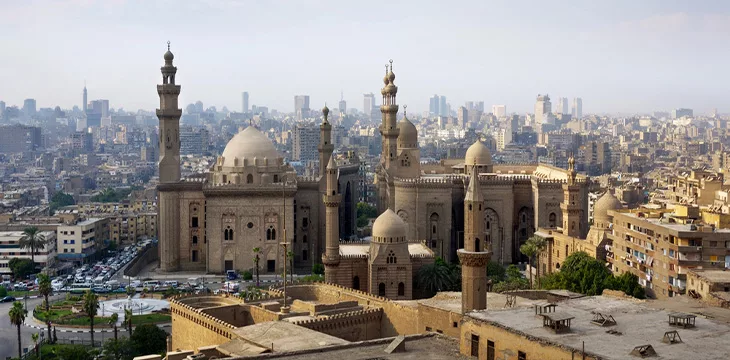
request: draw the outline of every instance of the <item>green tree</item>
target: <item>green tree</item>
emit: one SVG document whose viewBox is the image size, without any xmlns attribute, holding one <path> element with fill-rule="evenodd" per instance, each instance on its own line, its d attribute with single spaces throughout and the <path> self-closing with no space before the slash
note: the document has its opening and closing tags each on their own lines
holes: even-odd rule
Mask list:
<svg viewBox="0 0 730 360">
<path fill-rule="evenodd" d="M 59 208 L 64 206 L 73 205 L 75 202 L 72 196 L 63 192 L 59 191 L 54 194 L 49 204 L 49 209 L 52 215 L 58 207 Z"/>
<path fill-rule="evenodd" d="M 40 347 L 38 346 L 39 334 L 37 333 L 32 333 L 31 337 L 33 342 L 34 342 L 34 346 L 36 354 L 36 358 L 40 356 Z"/>
<path fill-rule="evenodd" d="M 166 345 L 167 333 L 155 325 L 151 324 L 141 324 L 135 328 L 130 340 L 135 351 L 135 354 L 139 355 L 158 354 L 166 350 Z"/>
<path fill-rule="evenodd" d="M 104 343 L 102 352 L 104 355 L 99 360 L 132 360 L 135 355 L 133 347 L 131 341 L 125 337 L 120 339 L 110 339 Z M 148 353 L 143 355 L 149 355 Z"/>
<path fill-rule="evenodd" d="M 116 340 L 118 340 L 118 334 L 117 323 L 119 319 L 119 317 L 117 313 L 112 313 L 110 317 L 109 318 L 109 324 L 113 326 L 114 338 Z"/>
<path fill-rule="evenodd" d="M 250 271 L 247 270 L 242 273 L 242 279 L 246 281 L 249 281 L 253 279 L 253 275 L 251 271 Z"/>
<path fill-rule="evenodd" d="M 31 261 L 34 265 L 34 269 L 35 267 L 34 256 L 39 248 L 43 248 L 46 244 L 46 240 L 44 236 L 37 227 L 33 226 L 23 229 L 23 235 L 19 241 L 19 247 L 22 249 L 31 249 Z"/>
<path fill-rule="evenodd" d="M 258 247 L 254 247 L 256 248 L 253 248 L 254 255 L 253 262 L 254 260 L 256 281 L 256 286 L 260 286 L 259 271 L 259 265 L 261 249 Z"/>
<path fill-rule="evenodd" d="M 325 271 L 325 268 L 323 264 L 319 263 L 315 263 L 312 267 L 312 274 L 319 275 L 324 275 Z"/>
<path fill-rule="evenodd" d="M 489 261 L 487 264 L 487 275 L 488 279 L 492 281 L 493 284 L 495 284 L 506 280 L 506 275 L 505 268 L 497 262 L 493 261 Z"/>
<path fill-rule="evenodd" d="M 538 250 L 533 243 L 528 241 L 520 246 L 520 252 L 528 258 L 528 266 L 529 280 L 531 289 L 533 284 L 532 273 L 532 263 L 533 259 L 537 253 Z"/>
<path fill-rule="evenodd" d="M 39 274 L 37 280 L 38 278 L 38 288 L 40 295 L 44 297 L 45 309 L 46 314 L 50 314 L 50 308 L 49 297 L 52 292 L 52 288 L 51 281 L 49 276 L 45 274 Z M 46 321 L 48 333 L 48 338 L 50 342 L 51 339 L 51 324 L 50 320 L 48 316 L 46 316 Z"/>
<path fill-rule="evenodd" d="M 377 211 L 376 207 L 375 207 L 363 202 L 359 202 L 357 205 L 357 226 L 362 227 L 367 226 L 369 219 L 377 217 Z"/>
<path fill-rule="evenodd" d="M 25 320 L 27 313 L 23 306 L 21 302 L 16 301 L 13 304 L 8 313 L 11 324 L 16 326 L 17 330 L 18 350 L 19 358 L 22 357 L 21 327 Z"/>
<path fill-rule="evenodd" d="M 608 289 L 622 291 L 628 295 L 636 298 L 643 299 L 646 297 L 645 290 L 638 282 L 638 277 L 634 274 L 629 272 L 625 272 L 619 276 L 612 276 L 606 279 L 604 287 Z"/>
<path fill-rule="evenodd" d="M 8 291 L 4 286 L 0 286 L 0 298 L 4 298 L 4 297 L 8 296 Z"/>
<path fill-rule="evenodd" d="M 30 259 L 12 258 L 8 263 L 8 267 L 12 270 L 13 274 L 16 279 L 22 279 L 33 273 L 35 269 L 34 263 Z"/>
<path fill-rule="evenodd" d="M 129 309 L 125 308 L 124 311 L 124 320 L 125 326 L 127 331 L 131 338 L 132 330 L 132 320 L 133 314 L 132 309 Z"/>
<path fill-rule="evenodd" d="M 95 352 L 91 351 L 86 347 L 81 345 L 66 345 L 57 349 L 55 354 L 57 360 L 90 360 L 94 359 Z"/>
<path fill-rule="evenodd" d="M 91 342 L 93 348 L 94 346 L 94 319 L 97 314 L 98 310 L 99 304 L 98 296 L 91 291 L 92 290 L 87 290 L 84 295 L 82 308 L 90 320 L 90 330 Z"/>
<path fill-rule="evenodd" d="M 421 267 L 418 272 L 416 277 L 419 289 L 423 291 L 425 296 L 432 296 L 441 291 L 446 291 L 455 290 L 459 285 L 459 276 L 456 272 L 455 269 L 444 262 L 438 257 L 433 264 L 428 264 Z"/>
<path fill-rule="evenodd" d="M 540 257 L 547 247 L 547 242 L 544 238 L 537 236 L 533 236 L 528 238 L 527 242 L 531 243 L 534 248 L 535 248 L 536 252 L 535 256 L 537 261 L 537 267 L 536 265 L 537 272 L 537 276 L 538 288 L 540 285 L 541 268 Z"/>
</svg>

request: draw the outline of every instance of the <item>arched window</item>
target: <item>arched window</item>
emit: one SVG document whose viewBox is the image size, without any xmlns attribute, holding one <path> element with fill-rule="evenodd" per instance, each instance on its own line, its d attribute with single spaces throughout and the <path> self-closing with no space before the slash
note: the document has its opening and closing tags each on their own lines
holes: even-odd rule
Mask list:
<svg viewBox="0 0 730 360">
<path fill-rule="evenodd" d="M 248 184 L 252 184 L 253 182 L 253 176 L 252 174 L 248 174 L 247 177 L 247 182 Z"/>
<path fill-rule="evenodd" d="M 271 240 L 276 240 L 276 231 L 273 227 L 271 230 Z"/>
<path fill-rule="evenodd" d="M 387 257 L 387 263 L 390 264 L 396 264 L 397 262 L 397 258 L 394 254 L 393 251 L 390 251 Z"/>
<path fill-rule="evenodd" d="M 576 224 L 574 220 L 571 224 L 571 230 L 575 230 L 575 229 Z"/>
<path fill-rule="evenodd" d="M 480 240 L 479 238 L 475 238 L 474 243 L 474 251 L 478 252 L 481 251 L 480 248 Z"/>
<path fill-rule="evenodd" d="M 278 183 L 279 181 L 278 175 L 276 174 L 274 174 L 273 177 L 273 181 L 274 183 Z"/>
<path fill-rule="evenodd" d="M 271 229 L 267 229 L 266 232 L 266 240 L 271 240 Z"/>
<path fill-rule="evenodd" d="M 385 296 L 385 284 L 381 282 L 378 286 L 378 295 L 381 296 Z"/>
<path fill-rule="evenodd" d="M 469 204 L 468 206 L 468 210 L 471 211 L 472 211 L 472 204 Z"/>
<path fill-rule="evenodd" d="M 303 235 L 302 241 L 304 242 L 302 243 L 307 243 L 307 235 Z"/>
<path fill-rule="evenodd" d="M 402 282 L 401 281 L 398 285 L 398 296 L 405 296 L 405 284 Z"/>
<path fill-rule="evenodd" d="M 195 234 L 193 237 L 192 235 L 192 244 L 197 244 L 198 242 L 198 238 Z"/>
<path fill-rule="evenodd" d="M 549 227 L 556 227 L 556 214 L 554 213 L 550 213 L 549 216 Z"/>
<path fill-rule="evenodd" d="M 358 290 L 360 290 L 360 280 L 358 276 L 354 276 L 353 279 L 353 286 L 352 284 L 353 289 Z"/>
</svg>

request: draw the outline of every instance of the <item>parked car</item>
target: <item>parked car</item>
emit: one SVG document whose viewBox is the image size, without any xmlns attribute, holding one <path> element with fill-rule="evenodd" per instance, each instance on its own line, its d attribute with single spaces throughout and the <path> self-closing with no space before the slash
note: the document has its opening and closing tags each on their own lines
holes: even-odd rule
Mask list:
<svg viewBox="0 0 730 360">
<path fill-rule="evenodd" d="M 238 279 L 238 275 L 236 271 L 234 270 L 229 270 L 225 272 L 227 273 L 226 274 L 227 280 L 234 280 Z"/>
<path fill-rule="evenodd" d="M 12 302 L 16 301 L 16 298 L 12 296 L 6 296 L 0 300 L 0 302 L 6 303 L 7 302 Z"/>
</svg>

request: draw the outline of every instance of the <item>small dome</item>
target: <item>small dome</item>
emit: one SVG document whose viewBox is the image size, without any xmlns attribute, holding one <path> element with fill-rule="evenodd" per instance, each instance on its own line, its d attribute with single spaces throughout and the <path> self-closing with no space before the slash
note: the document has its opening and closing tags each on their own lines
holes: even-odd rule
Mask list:
<svg viewBox="0 0 730 360">
<path fill-rule="evenodd" d="M 491 165 L 492 163 L 491 153 L 485 144 L 481 140 L 477 140 L 476 142 L 469 147 L 466 153 L 465 160 L 465 164 L 470 166 L 473 165 Z"/>
<path fill-rule="evenodd" d="M 325 118 L 328 116 L 329 112 L 329 108 L 325 105 L 323 109 L 322 108 L 322 112 Z"/>
<path fill-rule="evenodd" d="M 408 148 L 417 147 L 418 139 L 418 133 L 416 128 L 412 122 L 405 117 L 404 117 L 398 122 L 397 127 L 400 131 L 397 141 L 397 146 L 400 148 Z"/>
<path fill-rule="evenodd" d="M 379 238 L 389 239 L 392 238 L 394 242 L 404 240 L 406 233 L 406 225 L 398 215 L 390 209 L 388 209 L 378 217 L 373 224 L 372 231 L 373 238 L 377 240 Z"/>
<path fill-rule="evenodd" d="M 613 210 L 622 209 L 623 207 L 622 203 L 615 197 L 611 190 L 609 190 L 599 199 L 598 199 L 594 205 L 594 216 L 595 222 L 603 221 L 604 222 L 610 220 L 608 213 L 609 210 Z"/>
<path fill-rule="evenodd" d="M 384 85 L 388 85 L 389 81 L 388 74 L 387 71 L 383 79 Z"/>
<path fill-rule="evenodd" d="M 388 79 L 390 83 L 393 83 L 395 79 L 395 75 L 392 70 L 393 69 L 391 69 L 388 74 Z"/>
<path fill-rule="evenodd" d="M 174 56 L 172 52 L 168 49 L 168 50 L 164 55 L 164 60 L 170 62 L 168 61 L 172 61 L 174 58 Z"/>
<path fill-rule="evenodd" d="M 385 93 L 390 94 L 396 94 L 397 92 L 397 86 L 396 86 L 392 83 L 390 83 L 384 87 L 384 89 Z"/>
<path fill-rule="evenodd" d="M 251 165 L 254 158 L 262 159 L 268 158 L 270 162 L 275 161 L 280 158 L 278 153 L 270 139 L 253 126 L 250 126 L 245 129 L 234 136 L 227 144 L 222 154 L 224 161 L 223 166 L 232 167 L 236 158 L 239 158 L 239 166 L 242 166 L 242 162 L 243 158 L 249 159 Z"/>
</svg>

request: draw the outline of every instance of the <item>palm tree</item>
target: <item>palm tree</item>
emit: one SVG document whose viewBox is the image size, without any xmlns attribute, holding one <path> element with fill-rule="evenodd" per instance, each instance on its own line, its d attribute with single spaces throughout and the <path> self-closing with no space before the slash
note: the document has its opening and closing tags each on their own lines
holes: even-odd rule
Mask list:
<svg viewBox="0 0 730 360">
<path fill-rule="evenodd" d="M 130 337 L 131 337 L 132 331 L 132 320 L 133 314 L 132 309 L 125 308 L 124 311 L 125 316 L 124 323 L 125 321 L 125 326 L 128 332 Z"/>
<path fill-rule="evenodd" d="M 113 326 L 114 333 L 114 337 L 115 341 L 118 340 L 118 332 L 117 330 L 118 314 L 113 312 L 109 319 L 109 324 Z"/>
<path fill-rule="evenodd" d="M 25 320 L 27 313 L 23 306 L 21 302 L 17 301 L 13 303 L 13 304 L 8 313 L 10 320 L 11 324 L 17 326 L 18 344 L 18 349 L 19 359 L 22 355 L 21 332 L 21 327 Z"/>
<path fill-rule="evenodd" d="M 34 256 L 37 248 L 42 248 L 46 243 L 45 237 L 41 234 L 39 229 L 35 226 L 24 228 L 23 235 L 19 241 L 19 247 L 22 249 L 31 249 L 31 260 L 33 263 L 34 269 L 35 267 Z"/>
<path fill-rule="evenodd" d="M 98 296 L 91 291 L 92 290 L 88 290 L 84 295 L 82 309 L 86 313 L 90 320 L 90 328 L 91 342 L 91 346 L 94 347 L 94 319 L 97 314 L 98 310 L 99 304 Z"/>
<path fill-rule="evenodd" d="M 418 272 L 417 277 L 419 288 L 424 290 L 430 294 L 434 294 L 440 291 L 445 291 L 450 290 L 455 287 L 455 285 L 458 280 L 450 267 L 446 264 L 437 261 L 435 263 L 422 266 Z"/>
<path fill-rule="evenodd" d="M 48 330 L 48 338 L 50 342 L 51 338 L 51 323 L 49 319 L 50 315 L 50 310 L 49 295 L 51 295 L 52 291 L 51 281 L 49 276 L 45 274 L 40 274 L 38 277 L 39 292 L 44 298 L 45 303 L 46 321 L 47 326 Z"/>
<path fill-rule="evenodd" d="M 260 258 L 259 253 L 260 255 L 261 249 L 258 247 L 254 247 L 256 248 L 253 248 L 254 255 L 254 259 L 256 280 L 256 286 L 260 286 L 259 275 L 259 262 Z"/>
<path fill-rule="evenodd" d="M 294 255 L 293 251 L 289 250 L 286 255 L 290 265 L 289 267 L 290 275 L 290 282 L 294 283 L 293 282 L 293 265 Z"/>
<path fill-rule="evenodd" d="M 536 236 L 532 236 L 527 241 L 532 243 L 535 248 L 536 252 L 537 266 L 537 277 L 538 287 L 540 287 L 541 282 L 540 277 L 545 274 L 541 274 L 541 268 L 540 257 L 547 246 L 547 242 L 544 238 Z"/>
<path fill-rule="evenodd" d="M 532 260 L 537 253 L 537 249 L 535 246 L 535 244 L 528 239 L 524 244 L 520 246 L 520 252 L 528 258 L 528 267 L 529 265 L 528 271 L 529 275 L 530 287 L 532 288 L 533 284 L 532 275 Z"/>
<path fill-rule="evenodd" d="M 32 341 L 34 342 L 35 347 L 36 357 L 39 357 L 39 349 L 38 344 L 39 334 L 37 333 L 33 333 L 31 337 L 32 337 Z"/>
</svg>

